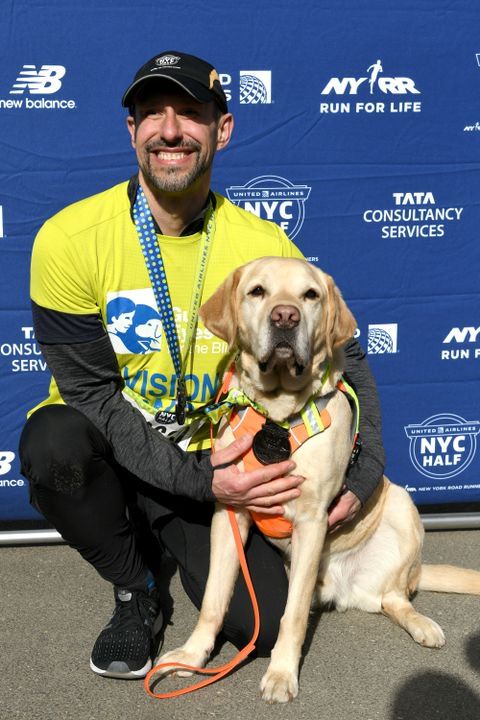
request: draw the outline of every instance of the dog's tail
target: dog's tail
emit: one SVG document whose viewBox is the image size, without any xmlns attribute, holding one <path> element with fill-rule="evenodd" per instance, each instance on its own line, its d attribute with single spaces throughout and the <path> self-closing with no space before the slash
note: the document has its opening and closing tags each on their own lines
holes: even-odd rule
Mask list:
<svg viewBox="0 0 480 720">
<path fill-rule="evenodd" d="M 418 587 L 419 590 L 423 590 L 441 592 L 471 594 L 480 594 L 480 572 L 449 565 L 434 565 L 422 564 Z"/>
</svg>

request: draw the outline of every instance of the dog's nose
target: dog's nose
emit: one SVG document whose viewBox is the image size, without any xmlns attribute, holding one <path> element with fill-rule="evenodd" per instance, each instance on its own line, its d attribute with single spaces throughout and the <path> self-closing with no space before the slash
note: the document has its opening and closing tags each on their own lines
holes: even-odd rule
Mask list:
<svg viewBox="0 0 480 720">
<path fill-rule="evenodd" d="M 277 327 L 285 329 L 291 329 L 297 326 L 300 321 L 300 315 L 298 310 L 296 307 L 287 305 L 278 305 L 271 311 L 271 322 Z"/>
</svg>

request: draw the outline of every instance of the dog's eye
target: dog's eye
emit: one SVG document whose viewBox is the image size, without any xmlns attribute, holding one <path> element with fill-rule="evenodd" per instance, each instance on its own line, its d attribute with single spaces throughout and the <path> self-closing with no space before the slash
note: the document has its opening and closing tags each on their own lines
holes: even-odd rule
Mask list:
<svg viewBox="0 0 480 720">
<path fill-rule="evenodd" d="M 248 294 L 253 296 L 256 297 L 263 297 L 265 293 L 264 289 L 261 285 L 257 285 L 259 286 L 254 287 Z"/>
<path fill-rule="evenodd" d="M 304 294 L 304 298 L 307 299 L 315 299 L 319 297 L 318 293 L 313 289 L 310 289 Z"/>
</svg>

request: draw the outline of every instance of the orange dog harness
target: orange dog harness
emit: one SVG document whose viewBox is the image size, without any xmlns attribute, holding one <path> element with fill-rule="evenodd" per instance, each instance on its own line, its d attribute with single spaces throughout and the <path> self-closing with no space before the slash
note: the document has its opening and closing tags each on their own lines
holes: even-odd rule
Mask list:
<svg viewBox="0 0 480 720">
<path fill-rule="evenodd" d="M 302 418 L 300 422 L 290 427 L 288 439 L 292 453 L 306 441 L 311 436 L 328 428 L 332 422 L 328 410 L 324 409 L 316 413 L 316 418 L 312 417 L 307 422 Z M 251 406 L 241 408 L 235 408 L 230 416 L 229 423 L 231 430 L 237 439 L 248 433 L 256 435 L 266 422 L 266 418 Z M 267 515 L 260 512 L 250 511 L 253 521 L 265 536 L 278 539 L 291 537 L 292 532 L 292 522 L 281 515 Z M 246 471 L 254 470 L 262 466 L 251 448 L 243 458 L 244 467 Z"/>
</svg>

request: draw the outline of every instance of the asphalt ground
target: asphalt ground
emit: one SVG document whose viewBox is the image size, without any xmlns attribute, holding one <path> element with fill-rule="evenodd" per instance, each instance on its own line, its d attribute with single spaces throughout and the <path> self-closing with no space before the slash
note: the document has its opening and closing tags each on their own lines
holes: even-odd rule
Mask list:
<svg viewBox="0 0 480 720">
<path fill-rule="evenodd" d="M 141 681 L 121 681 L 97 677 L 89 670 L 89 654 L 95 638 L 109 617 L 114 604 L 111 588 L 69 548 L 63 545 L 0 547 L 1 584 L 0 589 L 1 650 L 0 717 L 5 720 L 151 720 L 162 718 L 197 720 L 201 718 L 300 720 L 480 720 L 480 597 L 427 593 L 419 594 L 414 602 L 416 609 L 434 618 L 444 629 L 448 643 L 440 650 L 422 648 L 385 617 L 352 610 L 346 613 L 328 612 L 312 617 L 304 652 L 298 698 L 287 705 L 268 705 L 261 700 L 258 687 L 269 660 L 256 658 L 225 679 L 195 693 L 170 700 L 154 700 L 146 695 Z M 451 563 L 480 569 L 480 530 L 427 532 L 424 555 L 425 562 Z M 184 595 L 176 572 L 168 585 L 174 611 L 165 636 L 164 649 L 171 649 L 183 642 L 194 625 L 197 613 Z M 214 662 L 219 663 L 232 657 L 235 649 L 226 642 Z M 163 686 L 165 690 L 179 685 L 183 681 L 174 677 Z"/>
</svg>

